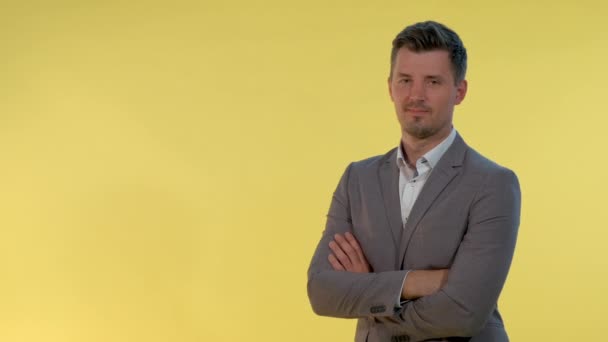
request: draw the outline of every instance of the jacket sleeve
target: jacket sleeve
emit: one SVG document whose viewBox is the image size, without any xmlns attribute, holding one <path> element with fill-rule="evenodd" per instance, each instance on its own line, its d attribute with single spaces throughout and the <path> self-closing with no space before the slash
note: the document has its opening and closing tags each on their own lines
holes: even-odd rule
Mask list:
<svg viewBox="0 0 608 342">
<path fill-rule="evenodd" d="M 486 181 L 477 194 L 470 208 L 468 227 L 449 272 L 446 285 L 436 293 L 407 303 L 397 315 L 400 330 L 407 331 L 414 340 L 450 336 L 473 336 L 483 328 L 496 304 L 509 270 L 515 247 L 520 217 L 521 198 L 518 180 L 513 171 L 501 169 L 486 177 Z"/>
<path fill-rule="evenodd" d="M 395 307 L 406 271 L 395 271 L 376 273 L 356 273 L 341 271 L 334 271 L 327 259 L 330 253 L 329 244 L 336 233 L 352 232 L 352 220 L 349 191 L 349 185 L 355 181 L 353 175 L 355 171 L 352 163 L 345 171 L 333 196 L 327 218 L 325 229 L 315 251 L 308 272 L 308 282 L 307 287 L 309 299 L 314 312 L 319 315 L 346 318 L 357 318 L 373 316 L 382 317 L 395 316 Z"/>
</svg>

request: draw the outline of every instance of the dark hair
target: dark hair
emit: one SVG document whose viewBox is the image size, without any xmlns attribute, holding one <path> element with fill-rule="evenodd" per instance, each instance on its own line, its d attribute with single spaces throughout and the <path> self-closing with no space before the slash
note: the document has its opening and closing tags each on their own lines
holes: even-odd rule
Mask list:
<svg viewBox="0 0 608 342">
<path fill-rule="evenodd" d="M 451 29 L 440 23 L 432 21 L 426 21 L 414 24 L 407 27 L 396 36 L 392 43 L 391 60 L 391 78 L 398 51 L 403 47 L 415 52 L 438 50 L 444 50 L 450 53 L 450 57 L 455 81 L 457 83 L 464 80 L 467 67 L 467 54 L 466 49 L 458 35 Z"/>
</svg>

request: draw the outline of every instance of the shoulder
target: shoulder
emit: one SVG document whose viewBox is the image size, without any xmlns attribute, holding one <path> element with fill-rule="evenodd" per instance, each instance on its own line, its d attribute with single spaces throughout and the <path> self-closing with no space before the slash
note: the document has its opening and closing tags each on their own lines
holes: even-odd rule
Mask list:
<svg viewBox="0 0 608 342">
<path fill-rule="evenodd" d="M 387 163 L 396 162 L 396 153 L 397 149 L 396 147 L 383 154 L 374 156 L 364 159 L 352 162 L 351 165 L 352 168 L 360 171 L 371 170 L 375 170 L 379 167 Z"/>
<path fill-rule="evenodd" d="M 509 168 L 499 164 L 496 162 L 484 156 L 472 148 L 468 146 L 463 167 L 468 176 L 484 187 L 491 187 L 514 186 L 519 189 L 519 183 L 518 178 L 515 172 Z"/>
<path fill-rule="evenodd" d="M 393 148 L 384 154 L 373 156 L 360 160 L 351 162 L 346 169 L 342 177 L 344 182 L 351 184 L 355 184 L 365 180 L 374 179 L 376 178 L 380 169 L 384 167 L 391 167 L 391 165 L 396 165 L 396 160 L 397 148 Z"/>
<path fill-rule="evenodd" d="M 465 165 L 469 167 L 483 171 L 490 172 L 496 172 L 502 169 L 505 169 L 505 167 L 490 159 L 480 153 L 473 148 L 468 146 L 465 161 Z"/>
</svg>

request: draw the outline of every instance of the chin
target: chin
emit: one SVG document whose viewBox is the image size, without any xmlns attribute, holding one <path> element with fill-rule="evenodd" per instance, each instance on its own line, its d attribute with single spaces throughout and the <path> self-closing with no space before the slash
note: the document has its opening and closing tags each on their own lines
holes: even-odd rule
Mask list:
<svg viewBox="0 0 608 342">
<path fill-rule="evenodd" d="M 434 135 L 439 131 L 431 127 L 420 126 L 414 125 L 408 125 L 408 126 L 404 128 L 405 133 L 418 139 L 425 139 L 430 137 Z"/>
</svg>

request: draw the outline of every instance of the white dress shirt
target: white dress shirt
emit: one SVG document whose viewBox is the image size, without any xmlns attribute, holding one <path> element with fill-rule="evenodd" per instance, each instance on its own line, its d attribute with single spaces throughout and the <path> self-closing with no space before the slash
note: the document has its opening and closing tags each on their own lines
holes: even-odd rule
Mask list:
<svg viewBox="0 0 608 342">
<path fill-rule="evenodd" d="M 399 145 L 397 157 L 397 164 L 400 171 L 399 180 L 399 189 L 401 212 L 403 226 L 405 225 L 409 217 L 412 208 L 430 173 L 453 142 L 456 136 L 456 131 L 452 128 L 451 133 L 443 141 L 419 158 L 416 162 L 415 168 L 412 168 L 407 164 L 401 144 Z"/>
<path fill-rule="evenodd" d="M 403 228 L 408 220 L 412 208 L 425 183 L 433 169 L 437 164 L 441 158 L 452 144 L 456 136 L 456 131 L 453 127 L 451 132 L 443 141 L 419 158 L 416 162 L 415 168 L 411 168 L 407 163 L 401 143 L 398 145 L 397 162 L 399 170 L 399 189 L 402 224 Z M 398 308 L 407 301 L 400 301 L 403 288 L 403 284 L 398 297 Z M 407 272 L 402 283 L 404 284 Z"/>
</svg>

